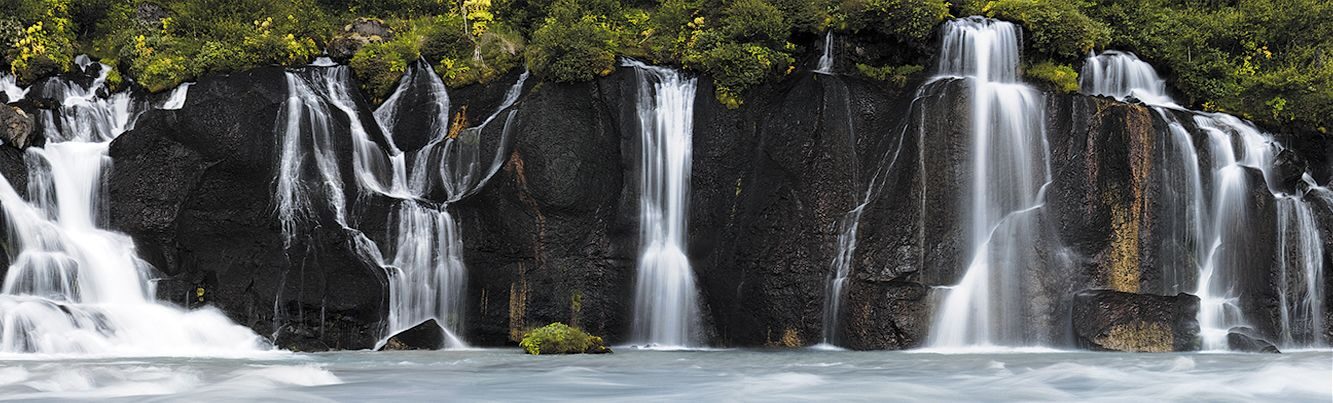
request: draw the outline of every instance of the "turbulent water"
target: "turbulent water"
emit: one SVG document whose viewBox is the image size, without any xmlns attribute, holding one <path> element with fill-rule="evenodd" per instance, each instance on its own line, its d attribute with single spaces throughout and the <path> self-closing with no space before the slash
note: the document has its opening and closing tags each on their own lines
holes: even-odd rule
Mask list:
<svg viewBox="0 0 1333 403">
<path fill-rule="evenodd" d="M 637 70 L 639 84 L 636 107 L 640 133 L 640 255 L 635 292 L 633 336 L 636 343 L 666 347 L 697 346 L 699 334 L 699 311 L 694 275 L 686 251 L 693 122 L 693 109 L 696 80 L 671 69 L 646 65 L 628 60 L 625 64 Z"/>
<path fill-rule="evenodd" d="M 128 94 L 100 97 L 108 68 L 80 56 L 79 68 L 100 72 L 88 87 L 52 78 L 45 82 L 38 96 L 60 101 L 60 108 L 39 113 L 46 146 L 27 148 L 24 158 L 29 171 L 25 200 L 6 178 L 0 177 L 0 206 L 3 210 L 7 250 L 12 256 L 0 293 L 0 353 L 31 353 L 87 356 L 248 355 L 268 348 L 266 343 L 248 328 L 231 323 L 220 311 L 209 308 L 189 312 L 156 302 L 153 280 L 158 273 L 136 255 L 136 248 L 128 236 L 107 229 L 105 182 L 112 165 L 106 154 L 112 140 L 132 124 L 134 116 Z M 180 87 L 165 106 L 179 108 L 185 99 L 186 89 Z M 11 88 L 13 82 L 6 84 L 5 92 L 11 96 L 28 92 Z"/>
<path fill-rule="evenodd" d="M 515 350 L 297 354 L 255 360 L 191 359 L 70 360 L 58 362 L 0 360 L 0 400 L 198 401 L 245 400 L 306 402 L 333 401 L 357 402 L 418 400 L 519 401 L 1103 401 L 1143 400 L 1146 396 L 1155 401 L 1250 401 L 1327 402 L 1333 399 L 1333 355 L 1328 352 L 1300 352 L 1277 355 L 1221 354 L 1133 354 L 1070 352 L 945 355 L 926 353 L 817 351 L 812 350 L 672 352 L 623 350 L 608 356 L 526 356 Z"/>
<path fill-rule="evenodd" d="M 1045 135 L 1045 102 L 1042 93 L 1018 81 L 1022 30 L 1011 23 L 979 18 L 952 20 L 944 27 L 939 76 L 964 78 L 971 92 L 971 186 L 963 197 L 970 198 L 968 238 L 970 262 L 960 283 L 947 290 L 935 317 L 927 344 L 932 347 L 943 348 L 983 345 L 1031 345 L 1033 331 L 1022 318 L 1026 303 L 1032 296 L 1023 289 L 1021 280 L 1035 264 L 1036 215 L 1044 202 L 1043 193 L 1046 184 L 1050 182 L 1049 149 Z"/>
</svg>

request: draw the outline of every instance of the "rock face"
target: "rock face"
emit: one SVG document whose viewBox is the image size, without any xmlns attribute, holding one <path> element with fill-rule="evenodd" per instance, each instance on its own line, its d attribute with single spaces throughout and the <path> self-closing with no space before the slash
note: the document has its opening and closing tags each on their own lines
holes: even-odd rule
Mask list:
<svg viewBox="0 0 1333 403">
<path fill-rule="evenodd" d="M 430 319 L 389 337 L 379 351 L 424 350 L 436 350 L 444 348 L 446 344 L 446 336 L 444 330 L 435 319 Z"/>
<path fill-rule="evenodd" d="M 283 72 L 275 68 L 202 80 L 192 88 L 185 107 L 178 111 L 150 111 L 141 116 L 136 128 L 114 140 L 109 153 L 116 163 L 110 179 L 111 225 L 133 236 L 141 256 L 167 276 L 158 285 L 159 298 L 194 306 L 199 302 L 190 296 L 198 287 L 206 290 L 206 302 L 223 310 L 234 320 L 267 335 L 274 335 L 279 346 L 297 350 L 357 349 L 371 348 L 380 336 L 388 295 L 385 270 L 363 262 L 353 248 L 352 236 L 333 224 L 312 228 L 308 237 L 286 240 L 274 213 L 273 186 L 276 169 L 274 123 L 287 96 Z M 350 145 L 339 143 L 340 157 L 350 159 Z"/>
<path fill-rule="evenodd" d="M 970 261 L 966 234 L 972 146 L 967 82 L 960 80 L 911 81 L 903 88 L 842 76 L 797 72 L 748 92 L 741 109 L 727 109 L 714 99 L 711 80 L 700 76 L 695 102 L 688 253 L 696 276 L 710 346 L 805 346 L 827 341 L 853 349 L 899 349 L 923 346 L 931 326 L 932 289 L 959 283 Z M 288 349 L 309 350 L 372 348 L 383 334 L 389 296 L 386 271 L 358 255 L 355 244 L 360 235 L 384 244 L 392 201 L 363 194 L 346 195 L 362 219 L 355 234 L 323 215 L 289 240 L 275 216 L 274 181 L 278 157 L 274 127 L 287 96 L 283 70 L 270 68 L 199 81 L 181 111 L 149 111 L 111 146 L 110 225 L 133 236 L 140 254 L 160 271 L 159 298 L 189 306 L 200 305 L 195 290 L 204 289 L 205 301 Z M 479 192 L 447 205 L 461 228 L 467 272 L 462 338 L 478 346 L 516 343 L 525 329 L 561 321 L 604 336 L 612 344 L 629 341 L 639 243 L 637 84 L 633 70 L 623 69 L 591 82 L 529 84 L 517 105 L 509 143 L 499 142 L 500 125 L 493 125 L 479 136 L 486 159 L 497 150 L 502 166 Z M 1028 296 L 1018 318 L 1033 332 L 1031 343 L 1135 351 L 1196 350 L 1198 298 L 1176 294 L 1196 287 L 1199 240 L 1180 240 L 1191 220 L 1183 194 L 1185 146 L 1207 144 L 1189 112 L 1156 112 L 1146 107 L 1097 97 L 1047 94 L 1046 124 L 1051 178 L 1038 222 L 1037 258 L 1020 276 Z M 1276 206 L 1261 172 L 1247 167 L 1242 172 L 1252 191 L 1242 226 L 1216 252 L 1239 285 L 1240 307 L 1259 335 L 1276 335 L 1280 310 Z M 517 73 L 488 84 L 450 90 L 449 119 L 477 124 L 498 105 Z M 1293 181 L 1307 166 L 1319 182 L 1328 162 L 1295 145 L 1296 152 L 1282 153 L 1274 180 L 1332 213 L 1333 196 Z M 855 250 L 834 322 L 824 318 L 841 238 L 856 223 Z M 389 133 L 370 133 L 382 145 L 387 137 L 405 151 L 420 149 L 436 126 L 425 118 L 397 122 Z M 26 190 L 26 166 L 18 149 L 0 146 L 0 172 L 21 192 Z M 418 100 L 430 88 L 413 79 L 404 95 L 412 117 L 435 116 L 435 111 Z M 338 133 L 335 142 L 341 170 L 351 170 L 348 133 Z M 1315 214 L 1324 234 L 1333 234 L 1333 214 Z M 1333 236 L 1324 236 L 1324 261 L 1333 268 Z M 1213 161 L 1207 146 L 1192 146 L 1200 161 Z M 367 26 L 347 29 L 362 36 L 384 35 Z M 1188 129 L 1190 140 L 1172 135 L 1172 123 Z M 1203 189 L 1215 188 L 1212 175 L 1201 175 Z M 826 340 L 825 323 L 837 323 Z M 1333 308 L 1326 329 L 1333 337 Z"/>
<path fill-rule="evenodd" d="M 1071 319 L 1077 346 L 1094 350 L 1136 352 L 1194 351 L 1200 349 L 1199 326 L 1196 318 L 1199 308 L 1199 298 L 1188 294 L 1179 294 L 1174 297 L 1128 293 L 1109 290 L 1085 290 L 1074 295 Z"/>
</svg>

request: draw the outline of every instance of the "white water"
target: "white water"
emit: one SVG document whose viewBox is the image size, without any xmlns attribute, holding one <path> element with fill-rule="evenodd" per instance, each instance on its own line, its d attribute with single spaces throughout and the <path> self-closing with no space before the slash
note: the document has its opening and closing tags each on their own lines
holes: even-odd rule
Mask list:
<svg viewBox="0 0 1333 403">
<path fill-rule="evenodd" d="M 429 137 L 429 144 L 410 155 L 398 149 L 391 135 L 386 135 L 384 148 L 373 141 L 356 108 L 348 69 L 344 66 L 330 67 L 317 66 L 287 73 L 289 95 L 280 131 L 282 161 L 276 183 L 278 214 L 289 242 L 323 209 L 331 210 L 335 222 L 355 238 L 352 246 L 364 259 L 386 269 L 390 276 L 390 307 L 384 338 L 433 318 L 445 328 L 448 348 L 467 347 L 457 335 L 462 329 L 462 303 L 466 278 L 461 233 L 447 205 L 477 190 L 500 168 L 509 132 L 509 124 L 517 111 L 510 108 L 517 101 L 528 73 L 522 74 L 500 106 L 480 126 L 462 129 L 456 138 L 449 137 L 448 94 L 441 80 L 429 67 L 413 69 L 401 82 L 397 90 L 373 115 L 372 127 L 391 134 L 399 118 L 401 94 L 420 85 L 428 89 L 433 107 L 431 133 L 410 133 Z M 377 245 L 352 225 L 348 202 L 369 193 L 395 200 L 389 219 L 395 229 L 389 236 L 389 245 Z M 479 160 L 480 136 L 484 128 L 504 112 L 509 112 L 494 159 L 484 167 Z M 352 137 L 354 188 L 346 188 L 334 145 L 343 128 Z M 432 188 L 443 188 L 448 198 L 441 206 L 427 201 Z M 348 118 L 347 128 L 338 126 L 335 119 L 338 115 Z M 302 166 L 314 166 L 314 176 Z"/>
<path fill-rule="evenodd" d="M 686 251 L 692 143 L 692 120 L 696 81 L 674 70 L 627 60 L 624 65 L 635 68 L 639 79 L 637 107 L 641 135 L 640 176 L 640 254 L 635 293 L 633 342 L 666 347 L 691 347 L 697 345 L 700 315 L 694 276 Z"/>
<path fill-rule="evenodd" d="M 155 302 L 154 269 L 137 257 L 130 237 L 106 229 L 105 181 L 112 164 L 106 154 L 111 141 L 130 123 L 129 96 L 121 93 L 106 99 L 95 95 L 103 86 L 107 67 L 102 66 L 102 72 L 89 89 L 51 77 L 39 96 L 61 101 L 59 110 L 40 113 L 47 146 L 27 149 L 25 156 L 28 168 L 27 200 L 23 199 L 6 178 L 0 177 L 0 204 L 7 233 L 5 249 L 12 257 L 0 296 L 0 353 L 28 353 L 91 356 L 122 355 L 151 356 L 174 355 L 248 356 L 268 348 L 264 341 L 247 328 L 231 323 L 221 312 L 210 308 L 186 311 Z M 80 66 L 87 68 L 92 62 L 81 56 Z"/>
<path fill-rule="evenodd" d="M 833 35 L 831 31 L 826 33 L 823 48 L 823 52 L 818 62 L 817 69 L 813 72 L 821 74 L 832 75 L 834 66 L 833 47 Z"/>
<path fill-rule="evenodd" d="M 1251 243 L 1259 240 L 1244 237 L 1253 233 L 1249 200 L 1253 185 L 1244 174 L 1244 166 L 1261 170 L 1277 205 L 1278 239 L 1274 240 L 1278 251 L 1280 326 L 1277 342 L 1286 347 L 1326 345 L 1322 335 L 1323 321 L 1323 270 L 1321 238 L 1311 206 L 1304 199 L 1321 190 L 1306 176 L 1306 184 L 1312 189 L 1308 195 L 1290 195 L 1277 190 L 1273 163 L 1282 146 L 1250 123 L 1229 115 L 1193 112 L 1193 123 L 1205 137 L 1211 161 L 1201 161 L 1192 135 L 1172 111 L 1186 111 L 1166 94 L 1165 84 L 1152 67 L 1131 53 L 1109 51 L 1087 59 L 1082 75 L 1082 89 L 1087 94 L 1111 96 L 1123 100 L 1131 96 L 1146 102 L 1168 124 L 1182 172 L 1176 173 L 1189 185 L 1169 201 L 1181 215 L 1173 235 L 1180 244 L 1194 245 L 1192 261 L 1202 262 L 1195 268 L 1199 280 L 1189 288 L 1201 298 L 1199 318 L 1206 349 L 1224 349 L 1226 333 L 1231 327 L 1250 325 L 1239 308 L 1241 296 L 1238 284 L 1246 279 L 1244 273 L 1268 268 L 1248 267 L 1244 260 Z M 1205 174 L 1211 175 L 1212 195 L 1205 194 L 1201 184 Z M 1184 276 L 1170 275 L 1172 279 Z"/>
<path fill-rule="evenodd" d="M 160 107 L 160 109 L 169 110 L 178 110 L 182 108 L 187 98 L 189 89 L 194 83 L 182 83 L 170 92 L 168 98 L 164 101 Z"/>
<path fill-rule="evenodd" d="M 1033 255 L 1037 232 L 1037 216 L 1044 201 L 1043 191 L 1050 178 L 1049 159 L 1044 124 L 1044 96 L 1018 80 L 1021 30 L 1011 23 L 973 17 L 947 22 L 944 29 L 939 76 L 966 78 L 971 91 L 971 187 L 966 194 L 970 201 L 968 238 L 970 262 L 960 283 L 946 289 L 942 304 L 938 307 L 927 344 L 930 348 L 953 348 L 973 346 L 1032 344 L 1038 330 L 1023 320 L 1028 301 L 1022 282 L 1037 261 Z"/>
<path fill-rule="evenodd" d="M 23 99 L 26 95 L 28 89 L 19 86 L 16 81 L 16 77 L 5 73 L 0 73 L 0 92 L 7 96 L 7 103 L 13 103 Z"/>
</svg>

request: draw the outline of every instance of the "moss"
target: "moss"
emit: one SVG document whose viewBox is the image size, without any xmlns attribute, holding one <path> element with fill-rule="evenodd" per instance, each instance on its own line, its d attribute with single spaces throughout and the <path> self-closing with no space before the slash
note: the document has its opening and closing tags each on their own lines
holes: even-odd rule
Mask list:
<svg viewBox="0 0 1333 403">
<path fill-rule="evenodd" d="M 527 353 L 532 355 L 553 354 L 604 353 L 611 351 L 604 344 L 603 340 L 599 337 L 590 335 L 580 329 L 556 322 L 543 327 L 531 330 L 525 333 L 520 344 Z"/>
<path fill-rule="evenodd" d="M 1056 91 L 1068 93 L 1073 93 L 1079 91 L 1079 79 L 1078 72 L 1068 65 L 1061 64 L 1057 64 L 1047 61 L 1029 67 L 1024 70 L 1024 76 L 1031 80 L 1046 84 L 1050 88 Z"/>
<path fill-rule="evenodd" d="M 924 67 L 917 65 L 888 66 L 874 67 L 864 64 L 857 63 L 855 67 L 858 73 L 865 77 L 879 81 L 885 81 L 898 88 L 905 86 L 910 77 L 923 71 Z"/>
</svg>

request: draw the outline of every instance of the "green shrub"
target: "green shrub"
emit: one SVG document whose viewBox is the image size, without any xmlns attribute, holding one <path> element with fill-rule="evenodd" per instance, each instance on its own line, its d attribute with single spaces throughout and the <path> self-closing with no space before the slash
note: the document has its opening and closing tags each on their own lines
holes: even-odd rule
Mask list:
<svg viewBox="0 0 1333 403">
<path fill-rule="evenodd" d="M 1070 65 L 1057 64 L 1047 61 L 1028 67 L 1024 71 L 1024 75 L 1029 79 L 1043 83 L 1048 84 L 1050 88 L 1060 92 L 1071 93 L 1079 91 L 1079 79 L 1078 74 Z"/>
<path fill-rule="evenodd" d="M 723 9 L 720 20 L 720 32 L 730 40 L 736 42 L 749 42 L 763 46 L 780 48 L 786 41 L 789 33 L 789 28 L 783 17 L 782 12 L 772 5 L 763 0 L 735 0 L 730 5 Z"/>
<path fill-rule="evenodd" d="M 924 67 L 919 65 L 886 66 L 876 67 L 858 63 L 855 67 L 860 74 L 868 78 L 879 81 L 885 81 L 897 87 L 902 87 L 906 85 L 911 76 L 924 71 Z"/>
<path fill-rule="evenodd" d="M 830 4 L 829 0 L 769 0 L 770 3 L 780 10 L 788 24 L 790 30 L 799 32 L 814 33 L 823 32 L 827 27 L 830 17 L 828 10 Z"/>
<path fill-rule="evenodd" d="M 576 354 L 588 352 L 609 352 L 600 337 L 590 335 L 578 328 L 556 322 L 546 326 L 528 331 L 523 335 L 520 345 L 528 354 L 536 355 L 545 354 Z"/>
<path fill-rule="evenodd" d="M 845 0 L 838 6 L 843 28 L 854 32 L 868 30 L 892 37 L 905 42 L 918 43 L 926 39 L 937 26 L 949 16 L 948 2 L 939 0 Z"/>
<path fill-rule="evenodd" d="M 621 34 L 605 14 L 596 14 L 597 8 L 588 8 L 578 0 L 558 0 L 552 5 L 551 13 L 534 33 L 526 51 L 527 66 L 532 72 L 548 80 L 559 82 L 586 81 L 613 71 Z"/>
<path fill-rule="evenodd" d="M 349 62 L 349 66 L 359 78 L 364 91 L 372 100 L 379 101 L 384 99 L 394 88 L 399 78 L 405 73 L 411 64 L 420 58 L 420 49 L 419 38 L 407 32 L 400 32 L 392 41 L 373 43 L 368 44 L 360 49 Z"/>
<path fill-rule="evenodd" d="M 1066 61 L 1075 61 L 1085 56 L 1095 48 L 1105 46 L 1110 40 L 1111 30 L 1107 24 L 1093 20 L 1083 13 L 1075 2 L 1064 0 L 999 0 L 988 3 L 984 8 L 989 16 L 1020 23 L 1031 32 L 1031 37 L 1026 39 L 1034 50 L 1057 60 Z"/>
</svg>

